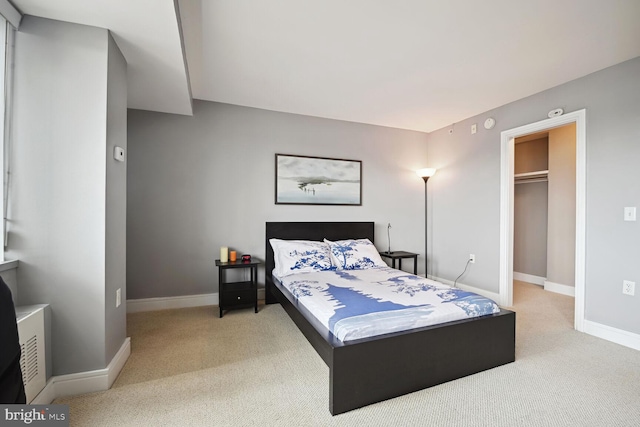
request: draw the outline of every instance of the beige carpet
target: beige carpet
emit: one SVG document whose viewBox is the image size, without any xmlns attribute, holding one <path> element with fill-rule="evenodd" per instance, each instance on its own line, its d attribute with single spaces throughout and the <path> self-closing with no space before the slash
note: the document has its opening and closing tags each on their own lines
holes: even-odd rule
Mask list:
<svg viewBox="0 0 640 427">
<path fill-rule="evenodd" d="M 517 346 L 515 363 L 333 417 L 328 410 L 328 369 L 279 305 L 261 306 L 258 315 L 251 310 L 232 311 L 219 320 L 217 306 L 130 314 L 128 318 L 128 333 L 132 342 L 132 354 L 112 389 L 104 392 L 59 399 L 55 403 L 70 404 L 71 426 L 493 426 L 640 426 L 640 352 L 573 331 L 573 298 L 547 292 L 534 285 L 516 283 L 514 308 L 517 312 Z"/>
</svg>

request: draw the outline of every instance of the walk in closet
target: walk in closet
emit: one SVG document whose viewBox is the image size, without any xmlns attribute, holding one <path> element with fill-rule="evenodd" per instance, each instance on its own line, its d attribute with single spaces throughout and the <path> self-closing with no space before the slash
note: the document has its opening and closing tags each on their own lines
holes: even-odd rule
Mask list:
<svg viewBox="0 0 640 427">
<path fill-rule="evenodd" d="M 542 285 L 548 290 L 569 295 L 574 295 L 575 277 L 575 214 L 576 162 L 575 125 L 573 124 L 518 138 L 515 142 L 514 197 L 514 279 Z"/>
</svg>

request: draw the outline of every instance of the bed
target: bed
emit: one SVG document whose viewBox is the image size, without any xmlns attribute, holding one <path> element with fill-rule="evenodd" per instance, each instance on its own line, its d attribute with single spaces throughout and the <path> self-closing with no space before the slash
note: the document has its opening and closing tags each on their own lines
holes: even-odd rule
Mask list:
<svg viewBox="0 0 640 427">
<path fill-rule="evenodd" d="M 265 303 L 280 303 L 297 326 L 330 369 L 329 411 L 334 415 L 439 384 L 515 361 L 515 312 L 502 309 L 497 313 L 472 319 L 460 320 L 367 338 L 343 342 L 338 339 L 282 286 L 271 274 L 275 266 L 273 249 L 268 241 L 273 238 L 287 240 L 317 240 L 368 239 L 374 243 L 374 222 L 266 222 Z"/>
</svg>

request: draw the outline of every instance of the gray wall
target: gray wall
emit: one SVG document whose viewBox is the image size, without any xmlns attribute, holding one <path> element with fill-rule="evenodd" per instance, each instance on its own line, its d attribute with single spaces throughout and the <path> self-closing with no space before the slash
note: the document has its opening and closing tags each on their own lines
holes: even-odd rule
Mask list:
<svg viewBox="0 0 640 427">
<path fill-rule="evenodd" d="M 8 258 L 18 260 L 19 305 L 46 303 L 52 306 L 53 376 L 105 368 L 105 295 L 106 161 L 108 53 L 109 36 L 107 30 L 25 16 L 15 40 L 15 83 L 13 121 L 12 182 L 9 218 Z"/>
<path fill-rule="evenodd" d="M 560 107 L 569 112 L 585 108 L 587 112 L 586 264 L 586 319 L 633 333 L 640 333 L 640 298 L 622 295 L 622 279 L 640 282 L 640 226 L 638 222 L 623 222 L 623 206 L 637 206 L 640 192 L 640 168 L 636 167 L 640 154 L 640 129 L 637 125 L 640 112 L 640 57 L 626 62 L 457 123 L 452 134 L 445 128 L 429 134 L 427 154 L 430 166 L 439 168 L 438 173 L 428 182 L 433 196 L 433 246 L 435 275 L 452 280 L 462 272 L 469 253 L 476 253 L 476 261 L 460 281 L 464 283 L 495 292 L 499 291 L 500 132 L 547 118 L 549 110 Z M 490 116 L 498 122 L 492 130 L 486 130 L 480 125 Z M 469 129 L 472 123 L 478 123 L 478 133 L 471 135 Z"/>
<path fill-rule="evenodd" d="M 127 65 L 124 57 L 110 34 L 108 40 L 108 72 L 107 105 L 106 152 L 106 215 L 105 290 L 105 319 L 106 351 L 105 355 L 107 363 L 116 355 L 126 337 L 126 193 L 127 163 L 116 161 L 113 157 L 115 145 L 124 148 L 126 153 L 127 139 Z M 121 306 L 116 308 L 116 289 L 121 289 Z"/>
<path fill-rule="evenodd" d="M 422 133 L 200 101 L 195 101 L 193 117 L 129 110 L 129 145 L 127 231 L 127 286 L 129 299 L 200 294 L 218 292 L 217 273 L 214 263 L 221 245 L 265 259 L 265 221 L 376 221 L 377 248 L 386 249 L 386 223 L 392 222 L 392 249 L 424 253 L 424 181 L 415 175 L 415 170 L 426 165 L 426 134 Z M 307 155 L 362 160 L 363 182 L 362 206 L 304 206 L 274 205 L 275 153 Z M 264 284 L 264 271 L 260 269 L 259 281 Z"/>
</svg>

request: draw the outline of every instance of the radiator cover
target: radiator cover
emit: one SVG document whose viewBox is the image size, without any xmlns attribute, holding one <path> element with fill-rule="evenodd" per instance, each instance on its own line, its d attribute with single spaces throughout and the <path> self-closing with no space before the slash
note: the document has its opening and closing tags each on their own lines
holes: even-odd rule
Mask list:
<svg viewBox="0 0 640 427">
<path fill-rule="evenodd" d="M 16 307 L 19 340 L 21 348 L 21 355 L 20 362 L 27 403 L 29 403 L 40 393 L 45 386 L 46 382 L 45 334 L 45 320 L 43 307 Z"/>
</svg>

